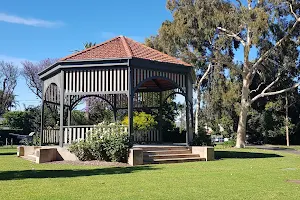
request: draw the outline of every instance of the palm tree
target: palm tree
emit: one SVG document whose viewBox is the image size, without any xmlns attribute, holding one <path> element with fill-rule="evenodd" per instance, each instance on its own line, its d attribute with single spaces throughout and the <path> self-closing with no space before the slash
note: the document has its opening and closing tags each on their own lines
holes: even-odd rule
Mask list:
<svg viewBox="0 0 300 200">
<path fill-rule="evenodd" d="M 84 49 L 82 50 L 87 49 L 96 45 L 96 43 L 94 42 L 85 42 L 84 45 Z M 74 50 L 73 52 L 77 53 L 78 52 L 83 51 L 81 50 Z"/>
</svg>

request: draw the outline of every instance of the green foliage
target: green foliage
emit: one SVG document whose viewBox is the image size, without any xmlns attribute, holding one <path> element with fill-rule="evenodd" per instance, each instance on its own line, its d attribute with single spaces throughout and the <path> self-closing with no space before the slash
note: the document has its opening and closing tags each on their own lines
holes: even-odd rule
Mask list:
<svg viewBox="0 0 300 200">
<path fill-rule="evenodd" d="M 193 146 L 211 146 L 212 144 L 211 138 L 209 134 L 208 136 L 206 133 L 206 130 L 202 127 L 204 126 L 199 126 L 198 133 L 198 135 L 194 135 L 193 140 L 191 144 Z"/>
<path fill-rule="evenodd" d="M 92 153 L 92 147 L 90 142 L 88 141 L 81 140 L 73 143 L 69 146 L 69 150 L 70 152 L 75 154 L 78 158 L 78 159 L 82 161 L 93 160 L 95 159 L 94 155 Z"/>
<path fill-rule="evenodd" d="M 23 130 L 23 134 L 28 134 L 32 132 L 38 133 L 40 129 L 41 116 L 40 115 L 40 107 L 38 106 L 36 107 L 28 107 L 23 111 L 11 111 L 7 112 L 3 115 L 4 119 L 5 119 L 4 124 L 12 129 L 21 129 Z M 52 117 L 48 117 L 49 118 L 45 118 L 45 126 L 50 126 Z M 44 114 L 47 116 L 47 112 Z"/>
<path fill-rule="evenodd" d="M 11 128 L 18 129 L 22 129 L 24 128 L 25 118 L 26 113 L 23 111 L 13 111 L 9 112 L 6 112 L 3 116 L 5 120 L 4 123 L 4 125 L 9 126 Z"/>
<path fill-rule="evenodd" d="M 294 18 L 299 15 L 299 1 L 281 1 L 277 0 L 265 1 L 253 1 L 249 4 L 245 1 L 203 0 L 167 0 L 167 7 L 173 16 L 172 20 L 167 20 L 162 23 L 157 35 L 151 37 L 146 40 L 147 45 L 177 57 L 194 65 L 198 80 L 201 78 L 209 63 L 213 64 L 214 68 L 207 79 L 202 85 L 199 92 L 203 93 L 203 99 L 199 100 L 203 106 L 200 119 L 206 124 L 216 130 L 220 124 L 225 130 L 225 135 L 232 136 L 239 126 L 241 130 L 239 134 L 244 136 L 244 129 L 249 127 L 245 124 L 238 124 L 239 112 L 243 111 L 242 116 L 247 116 L 250 107 L 257 110 L 261 115 L 268 115 L 261 109 L 268 101 L 273 102 L 266 106 L 266 110 L 275 108 L 277 117 L 272 117 L 274 123 L 279 122 L 281 117 L 276 104 L 271 96 L 276 94 L 256 96 L 264 92 L 283 91 L 298 82 L 299 72 L 299 39 L 300 21 Z M 292 121 L 295 124 L 299 122 L 296 112 Z M 270 132 L 271 127 L 267 127 L 265 132 Z M 253 52 L 258 52 L 255 57 L 251 56 Z M 276 80 L 272 87 L 266 87 Z M 279 131 L 281 126 L 274 125 Z M 244 81 L 244 87 L 243 91 L 241 86 Z M 266 121 L 271 117 L 265 116 Z"/>
<path fill-rule="evenodd" d="M 91 131 L 89 136 L 86 140 L 82 140 L 72 143 L 69 148 L 70 152 L 74 153 L 80 160 L 93 160 L 95 159 L 100 160 L 120 162 L 126 162 L 129 150 L 132 146 L 126 127 L 113 123 L 109 124 L 101 123 L 95 127 L 96 128 Z"/>
<path fill-rule="evenodd" d="M 87 118 L 86 119 L 85 112 L 83 111 L 77 110 L 73 110 L 72 113 L 72 124 L 75 125 L 87 125 L 91 124 Z"/>
<path fill-rule="evenodd" d="M 236 143 L 236 141 L 234 140 L 230 140 L 225 142 L 221 145 L 225 148 L 235 147 Z"/>
<path fill-rule="evenodd" d="M 157 125 L 157 121 L 155 121 L 155 117 L 150 114 L 148 114 L 144 112 L 134 112 L 133 125 L 134 130 L 143 131 L 145 131 L 153 128 Z M 128 116 L 127 116 L 123 119 L 122 123 L 123 125 L 127 125 L 127 127 L 129 123 L 128 120 Z"/>
</svg>

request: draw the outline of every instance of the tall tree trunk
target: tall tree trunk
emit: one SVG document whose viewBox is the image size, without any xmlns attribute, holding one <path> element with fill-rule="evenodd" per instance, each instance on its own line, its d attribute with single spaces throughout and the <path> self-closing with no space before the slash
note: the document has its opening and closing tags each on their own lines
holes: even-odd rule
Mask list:
<svg viewBox="0 0 300 200">
<path fill-rule="evenodd" d="M 198 128 L 199 126 L 199 116 L 200 112 L 201 96 L 201 86 L 203 81 L 205 80 L 209 73 L 212 67 L 212 66 L 211 62 L 208 66 L 207 70 L 205 72 L 202 77 L 197 84 L 197 99 L 195 115 L 195 134 L 198 134 L 199 132 Z"/>
<path fill-rule="evenodd" d="M 199 122 L 200 118 L 199 120 L 200 109 L 201 99 L 201 95 L 200 88 L 198 87 L 196 87 L 200 89 L 197 89 L 197 100 L 195 114 L 195 134 L 197 134 L 198 136 L 199 130 Z"/>
<path fill-rule="evenodd" d="M 286 145 L 289 146 L 290 146 L 289 139 L 289 128 L 288 124 L 289 126 L 288 111 L 288 97 L 286 92 L 285 99 L 285 120 L 286 136 Z"/>
<path fill-rule="evenodd" d="M 250 105 L 249 100 L 249 89 L 250 81 L 248 78 L 244 78 L 243 81 L 242 91 L 241 102 L 241 108 L 239 118 L 237 133 L 236 147 L 239 148 L 245 148 L 246 131 L 247 117 Z"/>
</svg>

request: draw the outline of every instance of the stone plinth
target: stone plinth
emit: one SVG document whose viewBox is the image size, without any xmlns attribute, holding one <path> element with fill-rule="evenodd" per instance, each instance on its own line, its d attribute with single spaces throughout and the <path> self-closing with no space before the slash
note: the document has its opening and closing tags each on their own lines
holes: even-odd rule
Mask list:
<svg viewBox="0 0 300 200">
<path fill-rule="evenodd" d="M 210 161 L 214 160 L 214 147 L 210 146 L 191 146 L 192 154 L 196 154 L 200 155 L 201 158 L 205 158 L 207 160 L 205 161 Z"/>
<path fill-rule="evenodd" d="M 128 159 L 128 164 L 132 166 L 139 165 L 143 165 L 143 150 L 140 148 L 132 148 L 134 149 L 130 149 Z"/>
</svg>

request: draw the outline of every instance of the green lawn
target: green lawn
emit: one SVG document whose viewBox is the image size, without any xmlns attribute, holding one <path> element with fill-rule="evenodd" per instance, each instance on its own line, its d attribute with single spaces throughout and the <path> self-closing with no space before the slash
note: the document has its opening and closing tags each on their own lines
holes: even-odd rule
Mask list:
<svg viewBox="0 0 300 200">
<path fill-rule="evenodd" d="M 292 145 L 288 146 L 282 145 L 268 145 L 271 146 L 284 148 L 288 148 L 298 150 L 300 150 L 300 145 Z"/>
<path fill-rule="evenodd" d="M 288 180 L 300 180 L 300 157 L 296 155 L 277 153 L 270 151 L 250 149 L 239 150 L 233 149 L 218 149 L 216 153 L 217 157 L 223 159 L 210 162 L 198 162 L 177 164 L 161 165 L 156 165 L 122 168 L 101 168 L 93 166 L 80 166 L 49 164 L 35 164 L 15 156 L 15 149 L 8 149 L 0 148 L 0 199 L 6 200 L 13 199 L 126 199 L 249 199 L 299 199 L 300 195 L 300 184 L 291 183 L 285 182 Z"/>
</svg>

